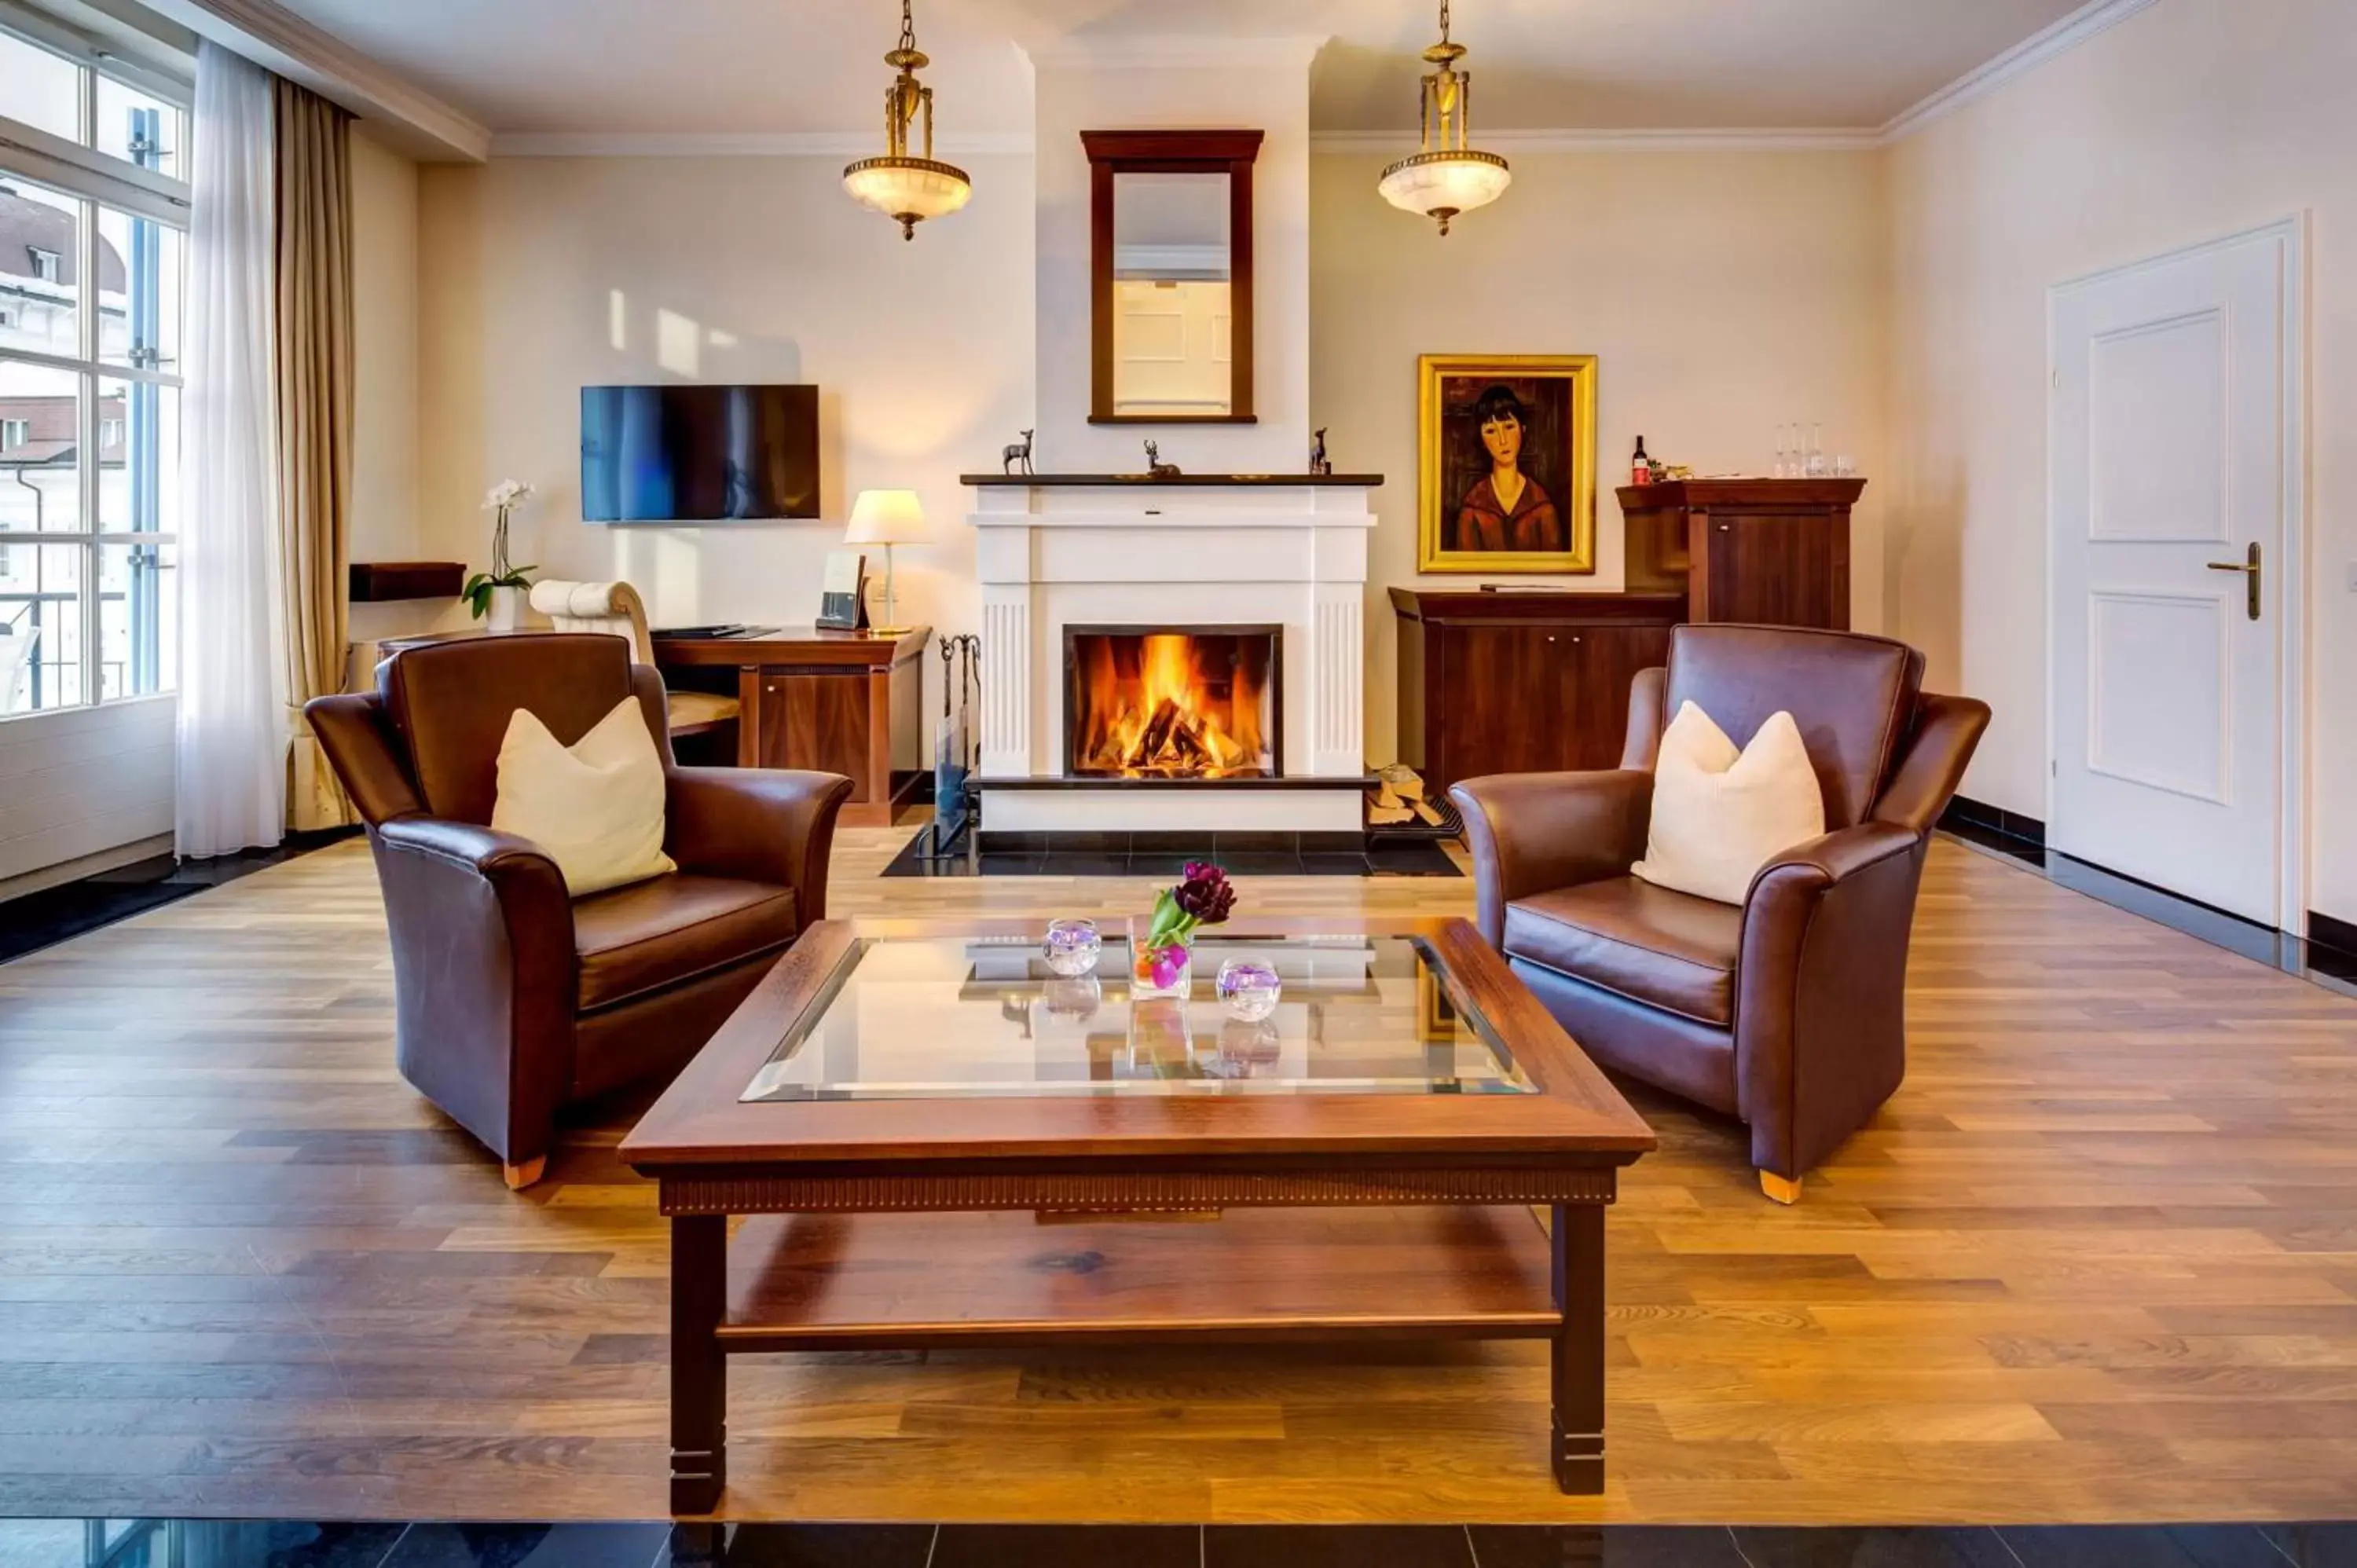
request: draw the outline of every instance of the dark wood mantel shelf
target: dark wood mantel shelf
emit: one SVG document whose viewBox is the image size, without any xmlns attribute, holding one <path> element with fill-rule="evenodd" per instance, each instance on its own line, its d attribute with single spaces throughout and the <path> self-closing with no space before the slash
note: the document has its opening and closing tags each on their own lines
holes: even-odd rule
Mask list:
<svg viewBox="0 0 2357 1568">
<path fill-rule="evenodd" d="M 1378 487 L 1383 482 L 1383 476 L 1372 474 L 1189 474 L 1158 478 L 1141 473 L 1112 474 L 962 474 L 961 484 L 979 488 L 1036 487 L 1039 488 L 1133 486 L 1144 488 L 1227 487 Z"/>
</svg>

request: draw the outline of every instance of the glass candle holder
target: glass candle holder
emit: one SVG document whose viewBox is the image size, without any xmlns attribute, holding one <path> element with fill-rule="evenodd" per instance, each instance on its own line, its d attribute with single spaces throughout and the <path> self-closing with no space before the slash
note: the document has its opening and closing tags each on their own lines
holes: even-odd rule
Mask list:
<svg viewBox="0 0 2357 1568">
<path fill-rule="evenodd" d="M 1274 967 L 1263 961 L 1238 958 L 1222 962 L 1215 983 L 1215 991 L 1230 1015 L 1248 1023 L 1267 1019 L 1276 1010 L 1282 993 L 1282 980 Z"/>
<path fill-rule="evenodd" d="M 1060 918 L 1049 923 L 1042 944 L 1043 959 L 1051 973 L 1068 979 L 1094 973 L 1098 966 L 1103 940 L 1094 921 L 1083 918 Z"/>
</svg>

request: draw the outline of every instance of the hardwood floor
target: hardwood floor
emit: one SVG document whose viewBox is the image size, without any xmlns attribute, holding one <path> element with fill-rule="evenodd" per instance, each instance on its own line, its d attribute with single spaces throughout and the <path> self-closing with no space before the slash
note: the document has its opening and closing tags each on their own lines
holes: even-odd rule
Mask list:
<svg viewBox="0 0 2357 1568">
<path fill-rule="evenodd" d="M 1910 972 L 1912 1069 L 1900 1098 L 1787 1209 L 1759 1197 L 1736 1129 L 1641 1094 L 1664 1147 L 1632 1170 L 1610 1221 L 1610 1484 L 1601 1499 L 1564 1498 L 1547 1477 L 1544 1348 L 1508 1344 L 1340 1353 L 1219 1351 L 747 1359 L 733 1369 L 731 1516 L 920 1520 L 1931 1521 L 2146 1520 L 2349 1515 L 2357 1489 L 2357 1004 L 1943 841 L 1932 856 Z M 646 1187 L 612 1158 L 630 1106 L 577 1130 L 527 1194 L 397 1079 L 391 1063 L 390 962 L 366 851 L 353 843 L 306 857 L 0 968 L 0 1512 L 544 1519 L 658 1516 L 665 1507 L 663 1231 Z M 877 880 L 906 831 L 858 830 L 840 846 L 834 904 L 845 912 L 1133 913 L 1145 882 Z M 1271 912 L 1469 908 L 1469 880 L 1243 879 L 1246 907 Z"/>
</svg>

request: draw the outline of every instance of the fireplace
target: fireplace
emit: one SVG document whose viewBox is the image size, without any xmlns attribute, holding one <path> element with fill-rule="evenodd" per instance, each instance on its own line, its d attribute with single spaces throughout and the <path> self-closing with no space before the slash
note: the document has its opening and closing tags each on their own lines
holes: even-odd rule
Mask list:
<svg viewBox="0 0 2357 1568">
<path fill-rule="evenodd" d="M 1271 779 L 1283 775 L 1282 628 L 1278 625 L 1140 627 L 1067 624 L 1064 633 L 1066 671 L 1065 747 L 1067 776 L 1074 779 Z"/>
</svg>

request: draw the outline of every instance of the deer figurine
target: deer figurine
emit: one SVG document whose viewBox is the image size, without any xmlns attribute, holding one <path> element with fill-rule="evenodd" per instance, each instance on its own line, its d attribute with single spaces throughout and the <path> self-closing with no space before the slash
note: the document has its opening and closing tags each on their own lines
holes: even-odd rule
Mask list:
<svg viewBox="0 0 2357 1568">
<path fill-rule="evenodd" d="M 1163 463 L 1159 458 L 1157 442 L 1147 440 L 1143 443 L 1148 464 L 1147 478 L 1158 480 L 1174 478 L 1182 475 L 1178 465 Z"/>
<path fill-rule="evenodd" d="M 1035 430 L 1026 429 L 1020 433 L 1022 439 L 1019 443 L 1007 445 L 1003 450 L 1002 474 L 1019 473 L 1029 476 L 1034 472 L 1032 465 L 1032 447 Z"/>
</svg>

